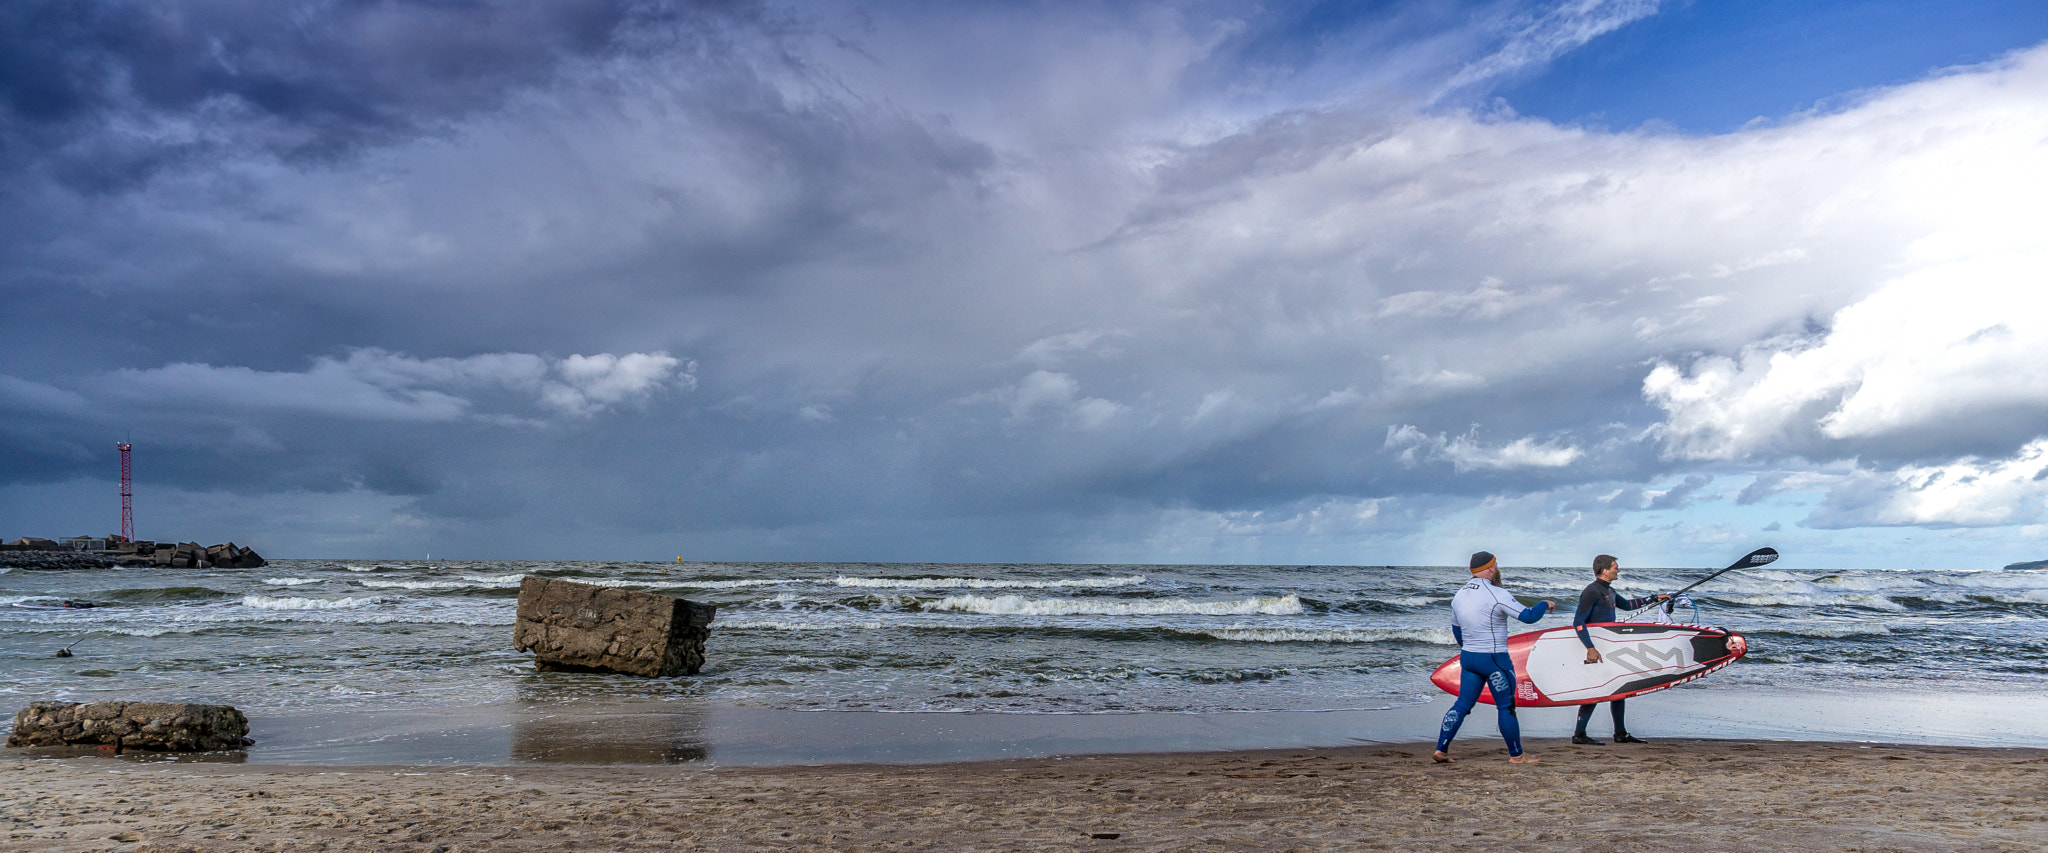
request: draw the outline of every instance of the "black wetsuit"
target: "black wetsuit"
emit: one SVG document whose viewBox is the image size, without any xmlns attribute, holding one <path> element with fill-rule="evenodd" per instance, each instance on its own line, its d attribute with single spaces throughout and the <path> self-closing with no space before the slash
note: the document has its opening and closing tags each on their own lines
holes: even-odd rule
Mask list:
<svg viewBox="0 0 2048 853">
<path fill-rule="evenodd" d="M 1572 623 L 1581 642 L 1589 649 L 1595 648 L 1584 625 L 1592 623 L 1617 621 L 1618 609 L 1635 609 L 1655 602 L 1655 597 L 1618 599 L 1609 582 L 1597 578 L 1582 591 Z M 1616 699 L 1609 703 L 1616 738 L 1626 735 L 1624 720 L 1626 700 Z M 1591 703 L 1580 706 L 1575 735 L 1584 737 L 1596 703 Z"/>
</svg>

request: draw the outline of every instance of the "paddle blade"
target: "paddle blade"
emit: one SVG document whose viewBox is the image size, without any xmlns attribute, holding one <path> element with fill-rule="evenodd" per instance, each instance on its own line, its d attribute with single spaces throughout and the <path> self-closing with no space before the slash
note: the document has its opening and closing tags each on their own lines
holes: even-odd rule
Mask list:
<svg viewBox="0 0 2048 853">
<path fill-rule="evenodd" d="M 1699 586 L 1729 571 L 1744 568 L 1753 568 L 1768 564 L 1778 559 L 1779 555 L 1775 548 L 1765 547 L 1749 553 L 1726 568 L 1720 570 L 1673 593 L 1674 597 Z"/>
</svg>

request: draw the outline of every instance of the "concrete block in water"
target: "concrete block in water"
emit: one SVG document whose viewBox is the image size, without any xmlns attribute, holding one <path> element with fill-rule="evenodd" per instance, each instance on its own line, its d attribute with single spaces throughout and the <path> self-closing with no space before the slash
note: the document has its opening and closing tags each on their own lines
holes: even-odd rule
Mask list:
<svg viewBox="0 0 2048 853">
<path fill-rule="evenodd" d="M 656 677 L 698 673 L 704 661 L 704 646 L 716 607 L 655 593 L 598 586 L 559 579 L 527 576 L 521 582 L 514 636 L 515 649 L 536 654 L 536 666 L 542 670 L 606 671 Z"/>
<path fill-rule="evenodd" d="M 14 716 L 14 730 L 7 742 L 8 747 L 80 745 L 117 745 L 122 749 L 166 751 L 203 751 L 235 749 L 254 743 L 246 737 L 250 727 L 244 714 L 231 706 L 211 704 L 113 701 L 86 703 L 44 701 L 32 703 Z"/>
</svg>

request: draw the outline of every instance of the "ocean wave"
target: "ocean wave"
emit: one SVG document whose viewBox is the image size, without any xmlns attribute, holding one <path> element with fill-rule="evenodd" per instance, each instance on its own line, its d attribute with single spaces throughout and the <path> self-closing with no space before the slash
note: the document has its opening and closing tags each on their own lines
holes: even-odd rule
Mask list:
<svg viewBox="0 0 2048 853">
<path fill-rule="evenodd" d="M 810 582 L 804 579 L 734 579 L 730 580 L 699 580 L 673 581 L 667 585 L 678 587 L 696 589 L 727 589 L 782 585 Z"/>
<path fill-rule="evenodd" d="M 1260 628 L 1240 626 L 1197 630 L 1173 629 L 1178 633 L 1209 637 L 1214 639 L 1237 642 L 1282 643 L 1287 642 L 1348 643 L 1414 642 L 1441 645 L 1455 645 L 1452 632 L 1444 628 L 1385 628 L 1327 629 Z"/>
<path fill-rule="evenodd" d="M 1445 598 L 1426 596 L 1396 596 L 1394 597 L 1378 597 L 1370 599 L 1382 603 L 1405 607 L 1423 606 L 1445 602 Z"/>
<path fill-rule="evenodd" d="M 306 578 L 280 577 L 282 578 L 270 578 L 262 580 L 263 584 L 281 586 L 295 586 L 318 583 L 322 582 L 322 579 Z"/>
<path fill-rule="evenodd" d="M 162 587 L 117 589 L 91 593 L 92 598 L 135 603 L 198 600 L 226 597 L 234 594 L 206 587 L 190 586 L 186 587 Z"/>
<path fill-rule="evenodd" d="M 1827 639 L 1839 639 L 1858 636 L 1884 636 L 1892 633 L 1889 627 L 1881 623 L 1849 623 L 1845 624 L 1798 624 L 1774 626 L 1769 628 L 1752 629 L 1747 633 L 1785 635 Z"/>
<path fill-rule="evenodd" d="M 355 608 L 377 603 L 383 599 L 376 597 L 347 597 L 336 599 L 325 599 L 298 597 L 273 597 L 253 594 L 244 596 L 241 602 L 244 606 L 267 610 L 321 610 Z"/>
<path fill-rule="evenodd" d="M 1747 606 L 1789 606 L 1798 607 L 1855 606 L 1878 610 L 1899 611 L 1906 610 L 1905 606 L 1883 595 L 1871 594 L 1846 594 L 1778 592 L 1774 593 L 1727 593 L 1708 595 L 1709 599 L 1722 602 Z"/>
<path fill-rule="evenodd" d="M 462 589 L 476 587 L 477 584 L 461 580 L 441 581 L 396 581 L 360 580 L 355 582 L 364 588 L 379 589 L 436 590 Z"/>
<path fill-rule="evenodd" d="M 747 605 L 766 607 L 787 611 L 831 612 L 836 611 L 891 611 L 914 610 L 921 599 L 913 596 L 872 593 L 842 597 L 819 597 L 797 592 L 781 592 L 751 601 Z"/>
<path fill-rule="evenodd" d="M 715 624 L 714 628 L 719 631 L 741 630 L 788 631 L 832 631 L 852 629 L 859 630 L 876 630 L 888 627 L 880 621 L 857 622 L 818 621 L 814 622 L 800 622 L 769 620 L 755 621 L 722 621 Z"/>
<path fill-rule="evenodd" d="M 989 597 L 970 595 L 952 596 L 922 603 L 919 608 L 933 612 L 956 612 L 996 615 L 1064 616 L 1069 615 L 1298 615 L 1304 611 L 1299 597 L 1292 593 L 1280 596 L 1246 598 L 1232 601 L 1198 602 L 1181 599 L 1151 600 L 1092 599 L 1032 599 L 1016 595 Z"/>
<path fill-rule="evenodd" d="M 445 590 L 475 588 L 507 588 L 516 587 L 524 576 L 520 573 L 488 576 L 465 575 L 456 580 L 412 581 L 357 580 L 358 584 L 367 588 L 421 590 Z"/>
<path fill-rule="evenodd" d="M 1085 588 L 1091 589 L 1124 587 L 1144 584 L 1147 579 L 1143 576 L 1049 580 L 1005 580 L 958 577 L 894 578 L 882 577 L 835 577 L 832 582 L 841 587 L 898 589 L 1040 589 Z"/>
</svg>

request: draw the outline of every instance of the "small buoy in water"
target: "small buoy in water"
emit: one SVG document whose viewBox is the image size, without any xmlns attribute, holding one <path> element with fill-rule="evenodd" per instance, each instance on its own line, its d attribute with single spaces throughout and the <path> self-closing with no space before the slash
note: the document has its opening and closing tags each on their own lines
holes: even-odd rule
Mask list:
<svg viewBox="0 0 2048 853">
<path fill-rule="evenodd" d="M 60 648 L 54 655 L 54 657 L 61 658 L 66 658 L 73 657 L 73 653 L 67 648 Z"/>
</svg>

